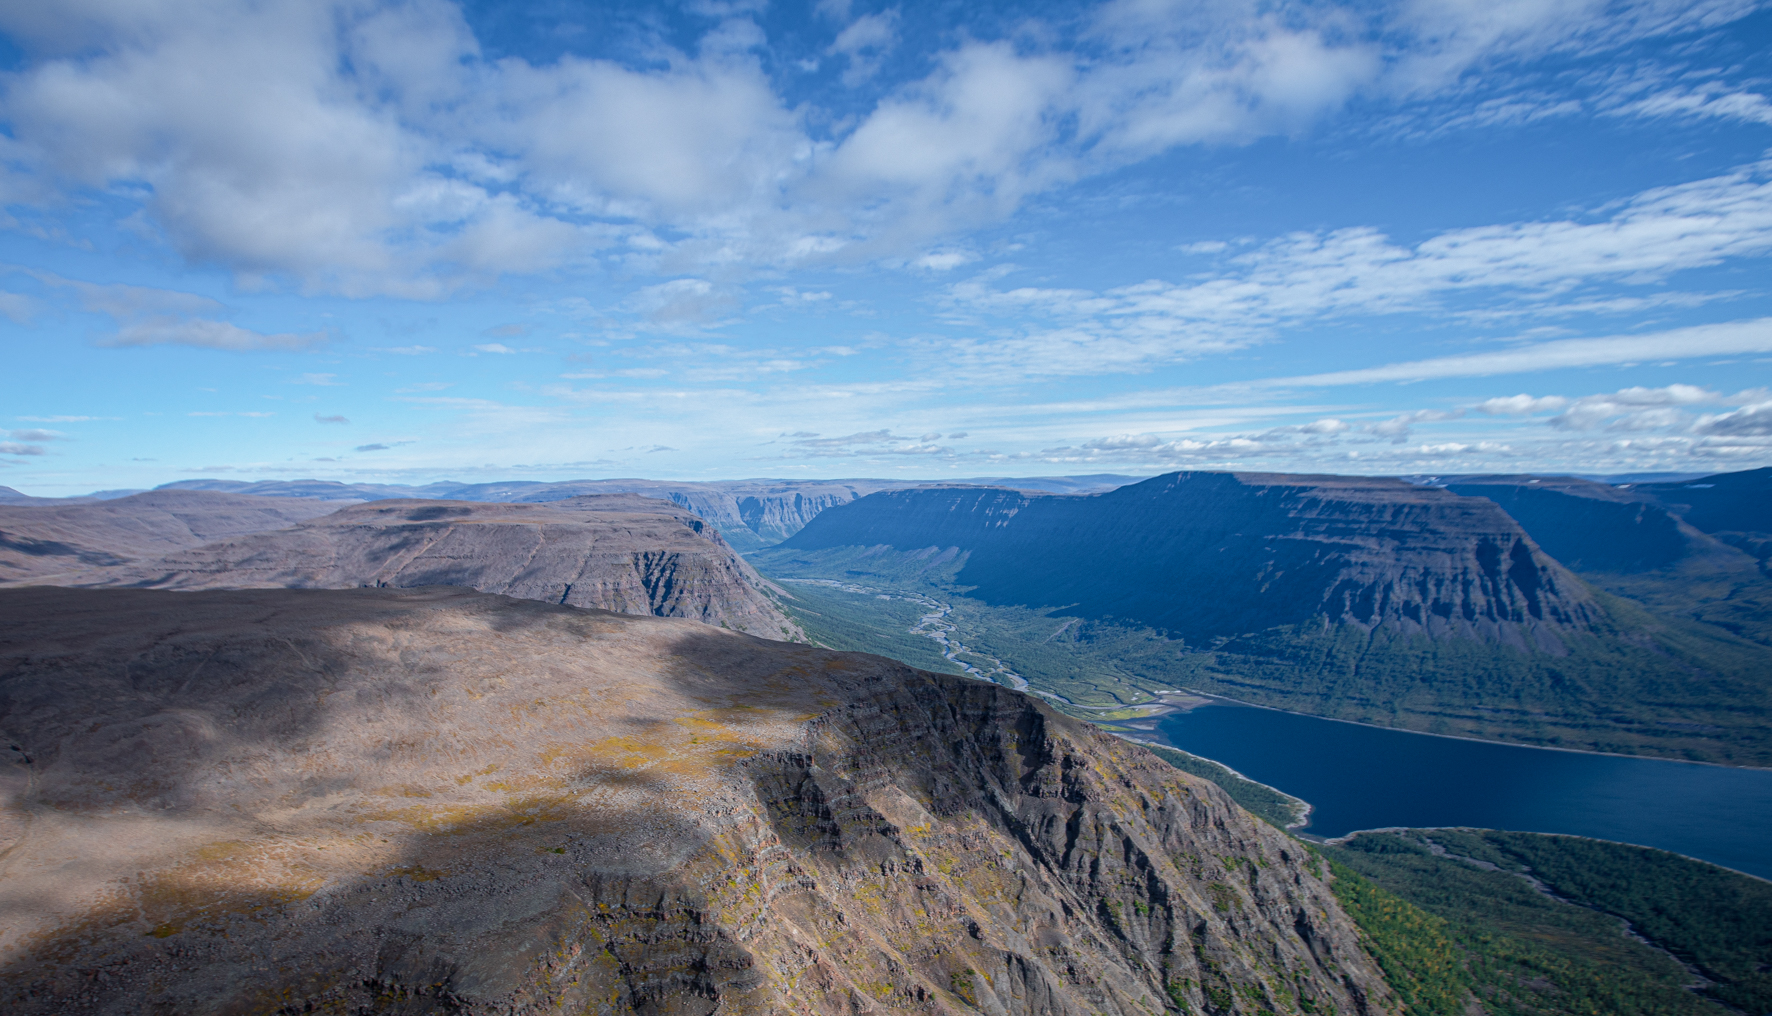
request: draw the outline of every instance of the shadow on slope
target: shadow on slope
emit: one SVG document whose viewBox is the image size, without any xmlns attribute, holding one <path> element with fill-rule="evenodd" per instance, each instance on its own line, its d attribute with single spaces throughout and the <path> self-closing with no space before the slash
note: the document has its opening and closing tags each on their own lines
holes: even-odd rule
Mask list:
<svg viewBox="0 0 1772 1016">
<path fill-rule="evenodd" d="M 28 785 L 13 796 L 0 887 L 9 918 L 0 982 L 9 1012 L 355 1011 L 707 1013 L 770 1006 L 800 1012 L 851 1011 L 858 998 L 943 1012 L 1137 1013 L 1247 994 L 1238 1011 L 1297 1002 L 1355 1012 L 1384 1000 L 1385 987 L 1298 846 L 1136 748 L 1064 720 L 1001 688 L 910 671 L 890 661 L 759 640 L 681 621 L 621 616 L 451 589 L 200 592 L 33 589 L 0 592 L 11 623 L 0 637 L 0 724 L 22 749 Z"/>
</svg>

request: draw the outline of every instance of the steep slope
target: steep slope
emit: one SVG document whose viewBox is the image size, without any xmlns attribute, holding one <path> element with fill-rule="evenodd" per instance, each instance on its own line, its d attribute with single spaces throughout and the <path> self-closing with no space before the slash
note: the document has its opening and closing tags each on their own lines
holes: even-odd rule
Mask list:
<svg viewBox="0 0 1772 1016">
<path fill-rule="evenodd" d="M 1391 479 L 1178 472 L 1094 496 L 1067 497 L 997 489 L 940 488 L 880 493 L 823 515 L 782 546 L 786 551 L 885 544 L 902 551 L 953 546 L 969 555 L 956 580 L 991 604 L 1066 605 L 1086 616 L 1121 618 L 1199 643 L 1282 625 L 1344 624 L 1437 638 L 1464 637 L 1560 653 L 1566 633 L 1585 631 L 1600 613 L 1583 586 L 1533 544 L 1521 527 L 1492 503 Z"/>
<path fill-rule="evenodd" d="M 1697 528 L 1751 555 L 1768 575 L 1772 575 L 1772 466 L 1753 470 L 1719 474 L 1685 482 L 1633 484 L 1628 489 L 1639 495 L 1652 498 Z"/>
<path fill-rule="evenodd" d="M 76 503 L 44 499 L 28 499 L 22 504 L 0 505 L 0 582 L 49 581 L 98 567 L 118 565 L 214 541 L 288 526 L 335 511 L 341 505 L 305 499 L 264 497 L 214 492 L 170 490 L 147 492 L 113 500 Z"/>
<path fill-rule="evenodd" d="M 1706 478 L 1693 484 L 1631 485 L 1619 487 L 1564 477 L 1487 476 L 1458 478 L 1447 487 L 1457 493 L 1492 498 L 1520 522 L 1542 547 L 1600 589 L 1635 600 L 1660 616 L 1690 621 L 1772 647 L 1772 584 L 1765 573 L 1772 550 L 1772 532 L 1718 530 L 1714 536 L 1685 520 L 1690 512 L 1708 525 L 1772 526 L 1772 487 L 1766 487 L 1768 470 Z M 1721 490 L 1713 502 L 1699 507 L 1671 502 L 1673 496 L 1704 497 Z"/>
<path fill-rule="evenodd" d="M 191 548 L 151 561 L 86 576 L 76 584 L 177 589 L 277 587 L 303 588 L 400 587 L 455 585 L 530 599 L 636 614 L 690 618 L 774 638 L 796 638 L 801 632 L 770 600 L 767 584 L 702 519 L 662 501 L 631 495 L 592 495 L 544 505 L 405 500 L 382 500 L 345 508 L 294 527 Z"/>
<path fill-rule="evenodd" d="M 0 592 L 0 728 L 14 746 L 0 828 L 0 1004 L 10 1013 L 423 1013 L 848 1014 L 903 1009 L 939 1014 L 1372 1013 L 1395 1010 L 1388 989 L 1302 846 L 1236 808 L 1218 789 L 1005 688 L 911 670 L 887 660 L 769 642 L 675 620 L 628 617 L 451 589 L 206 592 L 32 589 Z"/>
<path fill-rule="evenodd" d="M 1648 494 L 1582 479 L 1515 475 L 1458 477 L 1445 488 L 1457 494 L 1492 499 L 1521 524 L 1545 552 L 1575 571 L 1633 573 L 1681 567 L 1728 571 L 1753 570 L 1752 560 L 1697 529 Z"/>
<path fill-rule="evenodd" d="M 855 617 L 875 594 L 927 607 L 912 637 L 965 647 L 957 662 L 1014 675 L 1036 690 L 1069 698 L 1078 714 L 1126 718 L 1125 705 L 1150 705 L 1167 689 L 1181 688 L 1330 717 L 1525 743 L 1749 765 L 1772 765 L 1772 653 L 1752 603 L 1708 603 L 1699 621 L 1598 590 L 1549 557 L 1495 501 L 1390 479 L 1179 472 L 1090 497 L 957 488 L 881 492 L 822 514 L 796 536 L 751 558 L 764 573 L 806 592 L 798 616 L 814 640 L 849 649 L 870 648 Z M 1679 536 L 1743 560 L 1653 510 Z"/>
</svg>

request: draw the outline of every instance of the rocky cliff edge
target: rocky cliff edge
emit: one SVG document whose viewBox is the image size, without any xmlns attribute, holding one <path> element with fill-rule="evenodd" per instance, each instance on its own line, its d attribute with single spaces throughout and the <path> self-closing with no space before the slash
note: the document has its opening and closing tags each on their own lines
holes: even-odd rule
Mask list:
<svg viewBox="0 0 1772 1016">
<path fill-rule="evenodd" d="M 1389 993 L 1302 845 L 1240 811 L 1217 789 L 1007 688 L 911 670 L 887 659 L 766 641 L 679 620 L 626 616 L 453 589 L 197 591 L 0 589 L 0 729 L 8 740 L 0 866 L 0 1007 L 11 1013 L 861 1013 L 899 1010 L 949 1014 L 1360 1013 L 1393 1009 Z"/>
</svg>

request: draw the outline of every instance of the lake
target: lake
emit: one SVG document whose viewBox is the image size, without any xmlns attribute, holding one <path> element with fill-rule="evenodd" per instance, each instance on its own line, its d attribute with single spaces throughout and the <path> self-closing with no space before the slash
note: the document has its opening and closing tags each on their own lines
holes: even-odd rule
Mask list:
<svg viewBox="0 0 1772 1016">
<path fill-rule="evenodd" d="M 1231 703 L 1217 703 L 1162 717 L 1158 728 L 1169 744 L 1216 761 L 1314 805 L 1307 832 L 1328 838 L 1370 828 L 1460 826 L 1579 835 L 1661 848 L 1772 879 L 1772 770 L 1748 770 L 1624 756 L 1589 754 L 1442 737 L 1348 723 Z"/>
</svg>

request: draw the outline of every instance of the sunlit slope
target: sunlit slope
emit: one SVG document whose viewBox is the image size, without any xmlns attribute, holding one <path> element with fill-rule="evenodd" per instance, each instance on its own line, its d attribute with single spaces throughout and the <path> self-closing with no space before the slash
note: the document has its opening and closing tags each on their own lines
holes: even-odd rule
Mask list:
<svg viewBox="0 0 1772 1016">
<path fill-rule="evenodd" d="M 1396 1012 L 1390 994 L 1312 858 L 1295 842 L 1237 807 L 1217 788 L 1008 688 L 916 671 L 889 660 L 743 636 L 686 620 L 628 616 L 453 589 L 159 591 L 41 589 L 0 590 L 0 730 L 15 749 L 0 770 L 0 1009 L 10 1014 L 269 1013 L 645 1014 L 918 1012 L 951 1016 L 1139 1016 L 1170 1011 L 1255 1013 Z"/>
</svg>

